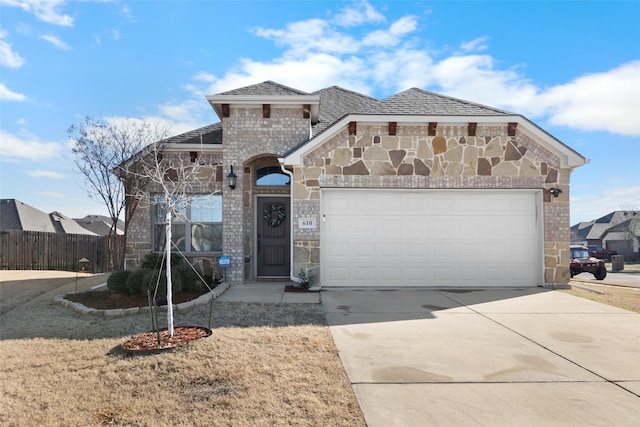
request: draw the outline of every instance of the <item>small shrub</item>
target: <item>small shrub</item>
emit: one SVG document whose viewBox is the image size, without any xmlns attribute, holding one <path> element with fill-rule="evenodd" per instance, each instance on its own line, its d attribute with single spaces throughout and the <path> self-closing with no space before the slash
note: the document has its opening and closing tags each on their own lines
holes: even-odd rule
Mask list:
<svg viewBox="0 0 640 427">
<path fill-rule="evenodd" d="M 126 283 L 127 293 L 134 294 L 147 295 L 147 289 L 151 288 L 152 282 L 151 282 L 154 270 L 147 268 L 140 268 L 140 269 L 133 271 L 129 276 Z"/>
<path fill-rule="evenodd" d="M 111 274 L 107 281 L 107 288 L 113 292 L 126 293 L 127 289 L 126 285 L 127 279 L 132 272 L 129 270 L 125 270 L 121 271 L 117 271 Z"/>
<path fill-rule="evenodd" d="M 167 291 L 167 287 L 166 272 L 164 271 L 154 270 L 156 271 L 152 271 L 149 288 L 154 296 L 156 283 L 158 283 L 157 297 L 166 297 Z M 172 278 L 172 292 L 175 293 L 181 292 L 183 289 L 183 285 L 182 278 L 179 272 L 172 269 L 171 280 Z M 146 295 L 146 288 L 143 293 Z M 159 281 L 157 280 L 159 275 Z"/>
<path fill-rule="evenodd" d="M 182 287 L 184 291 L 197 291 L 204 290 L 205 287 L 198 275 L 193 269 L 191 265 L 186 261 L 182 260 L 178 265 L 176 265 L 175 269 L 180 275 L 182 279 Z"/>
<path fill-rule="evenodd" d="M 164 267 L 163 259 L 164 255 L 163 253 L 147 253 L 141 263 L 141 268 L 146 268 L 151 269 L 158 270 Z M 178 255 L 172 253 L 171 260 L 172 268 L 182 262 L 182 258 Z"/>
</svg>

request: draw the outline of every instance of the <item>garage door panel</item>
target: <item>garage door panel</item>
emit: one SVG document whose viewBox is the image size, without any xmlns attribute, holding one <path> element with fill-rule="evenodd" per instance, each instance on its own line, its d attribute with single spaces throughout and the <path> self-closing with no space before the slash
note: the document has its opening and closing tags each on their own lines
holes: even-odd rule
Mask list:
<svg viewBox="0 0 640 427">
<path fill-rule="evenodd" d="M 321 246 L 322 283 L 327 286 L 535 286 L 540 284 L 542 275 L 541 222 L 537 214 L 539 196 L 533 191 L 461 190 L 398 190 L 322 189 L 322 209 L 327 221 L 322 223 Z"/>
</svg>

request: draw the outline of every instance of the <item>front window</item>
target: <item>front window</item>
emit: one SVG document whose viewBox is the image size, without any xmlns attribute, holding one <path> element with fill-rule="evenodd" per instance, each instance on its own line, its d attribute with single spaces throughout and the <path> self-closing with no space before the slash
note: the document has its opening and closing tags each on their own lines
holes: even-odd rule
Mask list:
<svg viewBox="0 0 640 427">
<path fill-rule="evenodd" d="M 589 254 L 587 250 L 588 249 L 578 248 L 573 248 L 570 250 L 571 254 L 571 258 L 577 259 L 584 258 L 589 258 Z"/>
<path fill-rule="evenodd" d="M 187 198 L 182 196 L 174 197 L 171 202 L 172 208 L 171 228 L 173 246 L 171 250 L 185 252 L 216 252 L 222 250 L 222 195 L 192 195 Z M 154 230 L 154 251 L 160 251 L 165 249 L 165 227 L 166 201 L 163 195 L 157 194 L 154 198 L 153 214 Z"/>
<path fill-rule="evenodd" d="M 261 168 L 256 171 L 256 186 L 286 186 L 290 185 L 290 176 L 286 174 L 282 171 L 280 167 L 276 166 L 270 166 Z"/>
</svg>

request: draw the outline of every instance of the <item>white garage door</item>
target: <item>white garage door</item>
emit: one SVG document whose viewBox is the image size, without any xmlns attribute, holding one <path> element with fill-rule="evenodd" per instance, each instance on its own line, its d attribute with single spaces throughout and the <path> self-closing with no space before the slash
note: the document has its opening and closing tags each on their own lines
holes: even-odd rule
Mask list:
<svg viewBox="0 0 640 427">
<path fill-rule="evenodd" d="M 540 212 L 540 192 L 534 190 L 414 190 L 322 189 L 321 273 L 323 286 L 423 286 L 466 287 L 539 286 L 542 280 L 542 216 Z"/>
</svg>

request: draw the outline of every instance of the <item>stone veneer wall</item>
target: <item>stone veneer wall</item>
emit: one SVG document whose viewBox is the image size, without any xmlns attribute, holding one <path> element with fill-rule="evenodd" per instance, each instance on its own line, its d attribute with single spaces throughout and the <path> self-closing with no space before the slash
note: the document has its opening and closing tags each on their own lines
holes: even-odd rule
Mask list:
<svg viewBox="0 0 640 427">
<path fill-rule="evenodd" d="M 569 170 L 561 169 L 559 159 L 522 132 L 517 131 L 515 136 L 508 136 L 507 126 L 477 126 L 476 136 L 468 136 L 466 126 L 439 126 L 435 136 L 428 136 L 428 126 L 397 126 L 397 136 L 388 136 L 388 126 L 366 126 L 358 124 L 357 135 L 349 135 L 346 129 L 304 158 L 304 167 L 294 168 L 293 196 L 294 208 L 294 271 L 303 270 L 320 282 L 320 230 L 302 230 L 297 227 L 299 217 L 314 217 L 320 220 L 320 188 L 326 187 L 431 189 L 435 188 L 452 189 L 543 189 L 544 233 L 544 283 L 552 286 L 567 285 L 569 277 Z M 547 189 L 558 186 L 563 191 L 558 198 L 551 197 Z"/>
<path fill-rule="evenodd" d="M 153 243 L 152 212 L 149 197 L 142 198 L 128 227 L 125 257 L 125 269 L 130 270 L 138 268 L 145 255 L 151 252 Z M 202 155 L 198 159 L 204 162 L 205 166 L 201 166 L 198 176 L 198 181 L 191 182 L 191 192 L 195 194 L 221 194 L 223 189 L 222 153 Z M 216 264 L 220 254 L 202 254 L 193 253 L 188 255 L 191 261 L 204 266 L 203 272 L 210 274 L 209 269 L 213 269 L 212 265 Z M 163 191 L 156 185 L 150 185 L 149 194 L 160 193 Z"/>
<path fill-rule="evenodd" d="M 232 260 L 227 272 L 227 279 L 231 284 L 240 283 L 252 276 L 253 266 L 253 250 L 254 192 L 252 174 L 254 160 L 267 156 L 279 157 L 283 155 L 287 150 L 310 137 L 310 120 L 303 118 L 303 108 L 279 108 L 272 105 L 269 118 L 263 118 L 263 107 L 255 108 L 246 107 L 238 108 L 231 105 L 229 117 L 222 118 L 224 137 L 224 153 L 223 157 L 224 175 L 228 174 L 230 165 L 234 165 L 234 171 L 238 176 L 238 185 L 234 191 L 224 185 L 223 206 L 223 245 L 225 253 Z"/>
</svg>

